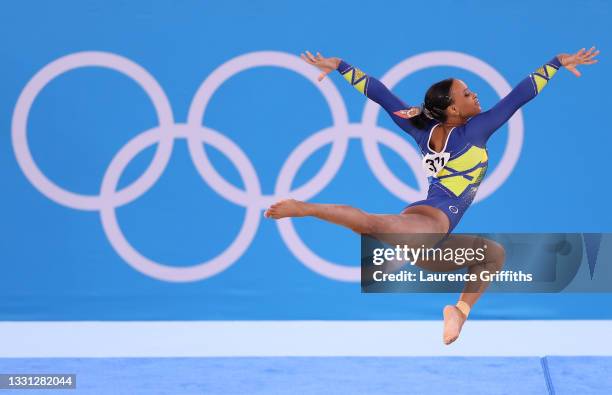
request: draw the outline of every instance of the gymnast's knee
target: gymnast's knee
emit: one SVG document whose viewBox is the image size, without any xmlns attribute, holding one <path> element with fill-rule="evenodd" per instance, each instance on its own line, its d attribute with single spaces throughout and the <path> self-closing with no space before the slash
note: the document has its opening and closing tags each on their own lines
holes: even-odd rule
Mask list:
<svg viewBox="0 0 612 395">
<path fill-rule="evenodd" d="M 505 248 L 500 243 L 487 239 L 481 238 L 483 247 L 488 251 L 485 253 L 487 264 L 492 270 L 501 270 L 505 264 L 506 256 Z"/>
<path fill-rule="evenodd" d="M 364 221 L 357 226 L 352 228 L 353 231 L 359 234 L 374 235 L 380 233 L 384 233 L 382 225 L 380 219 L 375 215 L 364 213 Z"/>
</svg>

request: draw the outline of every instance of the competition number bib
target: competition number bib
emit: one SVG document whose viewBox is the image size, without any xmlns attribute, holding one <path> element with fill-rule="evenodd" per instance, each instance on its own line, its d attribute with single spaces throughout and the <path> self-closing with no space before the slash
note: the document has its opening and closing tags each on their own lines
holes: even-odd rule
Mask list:
<svg viewBox="0 0 612 395">
<path fill-rule="evenodd" d="M 445 166 L 450 158 L 450 153 L 444 152 L 439 153 L 429 153 L 424 156 L 422 161 L 422 165 L 427 177 L 436 177 L 437 173 Z"/>
</svg>

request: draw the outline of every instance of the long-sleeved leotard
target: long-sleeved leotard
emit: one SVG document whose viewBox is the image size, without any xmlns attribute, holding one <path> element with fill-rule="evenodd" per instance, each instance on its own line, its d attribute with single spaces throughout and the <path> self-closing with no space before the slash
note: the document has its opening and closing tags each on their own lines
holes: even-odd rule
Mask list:
<svg viewBox="0 0 612 395">
<path fill-rule="evenodd" d="M 343 61 L 339 65 L 338 70 L 350 84 L 370 99 L 381 105 L 399 127 L 413 137 L 417 143 L 423 156 L 423 168 L 428 177 L 429 183 L 427 198 L 409 205 L 429 205 L 440 209 L 449 217 L 450 223 L 449 232 L 453 230 L 473 200 L 487 169 L 488 159 L 486 144 L 490 136 L 506 122 L 519 108 L 539 94 L 561 66 L 559 59 L 555 57 L 526 77 L 507 95 L 492 108 L 469 119 L 466 124 L 451 129 L 443 149 L 436 153 L 429 145 L 432 131 L 440 122 L 433 120 L 429 121 L 424 130 L 418 129 L 408 119 L 418 113 L 418 109 L 405 104 L 378 80 Z"/>
</svg>

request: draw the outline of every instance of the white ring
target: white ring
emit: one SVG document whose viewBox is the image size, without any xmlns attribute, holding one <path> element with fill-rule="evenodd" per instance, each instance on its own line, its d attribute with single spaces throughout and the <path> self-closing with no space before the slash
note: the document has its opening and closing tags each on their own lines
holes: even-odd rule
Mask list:
<svg viewBox="0 0 612 395">
<path fill-rule="evenodd" d="M 321 82 L 317 81 L 318 73 L 315 69 L 296 56 L 280 52 L 265 51 L 254 52 L 239 56 L 223 64 L 211 73 L 201 85 L 193 98 L 188 115 L 188 125 L 198 125 L 202 123 L 206 108 L 215 91 L 226 81 L 233 76 L 243 71 L 257 67 L 270 66 L 284 68 L 295 72 L 303 76 L 317 87 L 323 95 L 330 108 L 334 126 L 340 126 L 348 124 L 348 116 L 344 102 L 337 89 L 329 79 Z M 208 159 L 200 144 L 189 138 L 189 149 L 198 170 L 202 176 L 213 189 L 222 196 L 236 204 L 244 206 L 253 199 L 258 199 L 262 209 L 275 201 L 279 196 L 250 196 L 227 181 L 217 172 Z M 338 158 L 343 158 L 347 148 L 348 138 L 340 133 L 335 140 L 328 158 L 319 172 L 303 186 L 302 190 L 315 189 L 325 181 L 327 175 L 340 165 Z"/>
<path fill-rule="evenodd" d="M 60 187 L 47 178 L 37 166 L 30 151 L 27 140 L 27 120 L 32 104 L 42 89 L 51 81 L 58 76 L 68 71 L 83 67 L 102 67 L 111 69 L 126 75 L 142 87 L 150 98 L 156 111 L 160 126 L 169 127 L 174 124 L 171 106 L 163 90 L 156 81 L 145 69 L 128 59 L 114 54 L 103 52 L 78 52 L 58 59 L 43 67 L 27 84 L 20 95 L 13 114 L 12 125 L 12 141 L 17 161 L 24 174 L 37 189 L 50 199 L 62 205 L 81 210 L 98 210 L 101 206 L 100 196 L 96 196 L 74 193 Z M 127 187 L 117 193 L 112 199 L 118 205 L 126 204 L 139 196 L 137 192 L 148 189 L 156 180 L 159 175 L 155 172 L 166 165 L 172 151 L 172 138 L 165 136 L 161 139 L 160 144 L 151 163 L 142 176 Z"/>
<path fill-rule="evenodd" d="M 111 204 L 104 204 L 100 211 L 103 228 L 109 241 L 117 253 L 132 267 L 142 273 L 156 279 L 173 282 L 184 282 L 200 280 L 211 277 L 225 270 L 239 259 L 252 242 L 258 228 L 260 218 L 258 205 L 252 204 L 247 206 L 244 223 L 237 237 L 225 251 L 209 261 L 186 267 L 177 267 L 160 264 L 146 257 L 132 247 L 123 234 L 117 220 L 115 206 Z M 106 198 L 113 196 L 122 173 L 132 159 L 148 147 L 160 141 L 164 134 L 169 134 L 175 137 L 187 137 L 209 143 L 222 152 L 232 161 L 234 155 L 239 155 L 242 151 L 224 136 L 210 129 L 201 126 L 197 127 L 190 125 L 175 125 L 171 134 L 159 128 L 154 128 L 135 137 L 122 148 L 113 159 L 104 176 L 101 191 L 102 202 L 109 202 Z M 247 193 L 257 195 L 260 191 L 254 169 L 236 166 L 244 183 Z M 249 161 L 244 158 L 240 158 L 241 164 Z"/>
<path fill-rule="evenodd" d="M 378 106 L 370 100 L 366 103 L 361 124 L 350 124 L 343 100 L 331 81 L 316 82 L 318 73 L 295 56 L 279 52 L 254 52 L 237 57 L 220 66 L 201 84 L 190 106 L 187 124 L 174 124 L 172 110 L 165 94 L 157 82 L 144 68 L 121 56 L 103 52 L 80 52 L 60 58 L 44 67 L 27 83 L 17 102 L 12 119 L 12 141 L 18 163 L 27 178 L 43 194 L 59 204 L 82 210 L 99 210 L 104 230 L 115 251 L 129 264 L 137 270 L 156 279 L 179 282 L 205 279 L 221 272 L 238 260 L 250 245 L 256 233 L 260 219 L 259 210 L 281 197 L 291 197 L 306 201 L 324 189 L 335 176 L 344 160 L 350 138 L 360 138 L 366 160 L 377 179 L 395 196 L 407 202 L 413 202 L 425 198 L 427 183 L 421 172 L 419 155 L 409 143 L 398 135 L 376 125 Z M 29 111 L 39 92 L 53 79 L 63 73 L 79 67 L 106 67 L 127 75 L 142 87 L 153 102 L 159 121 L 159 126 L 138 135 L 121 148 L 112 160 L 104 175 L 99 196 L 77 194 L 63 189 L 50 181 L 36 165 L 29 150 L 26 133 Z M 201 125 L 206 107 L 213 94 L 227 79 L 242 71 L 259 66 L 275 66 L 294 71 L 305 77 L 319 88 L 331 109 L 333 125 L 311 135 L 292 151 L 280 170 L 273 195 L 262 195 L 257 173 L 247 155 L 226 136 Z M 116 208 L 134 200 L 146 192 L 161 176 L 170 158 L 175 138 L 186 138 L 194 165 L 205 182 L 223 197 L 246 208 L 245 220 L 237 237 L 225 251 L 209 261 L 187 267 L 168 266 L 150 260 L 134 249 L 125 238 L 117 221 Z M 456 66 L 474 72 L 491 84 L 500 97 L 512 89 L 498 72 L 479 59 L 458 52 L 430 52 L 409 58 L 392 68 L 381 80 L 390 88 L 408 75 L 424 68 L 438 66 Z M 360 268 L 333 263 L 318 256 L 305 245 L 296 232 L 290 219 L 277 221 L 281 236 L 292 253 L 310 269 L 326 277 L 343 281 L 359 281 Z M 487 196 L 504 182 L 512 170 L 520 153 L 523 131 L 522 114 L 520 110 L 510 120 L 507 146 L 499 166 L 483 183 L 477 201 Z M 213 167 L 202 148 L 202 143 L 213 145 L 229 158 L 237 169 L 245 186 L 244 192 L 226 181 Z M 417 178 L 418 190 L 406 185 L 389 170 L 378 148 L 378 141 L 397 151 L 411 168 Z M 152 144 L 158 144 L 154 158 L 144 173 L 125 189 L 115 191 L 122 173 L 134 157 Z M 326 162 L 314 177 L 292 191 L 292 183 L 300 167 L 317 150 L 331 142 L 332 148 Z"/>
</svg>

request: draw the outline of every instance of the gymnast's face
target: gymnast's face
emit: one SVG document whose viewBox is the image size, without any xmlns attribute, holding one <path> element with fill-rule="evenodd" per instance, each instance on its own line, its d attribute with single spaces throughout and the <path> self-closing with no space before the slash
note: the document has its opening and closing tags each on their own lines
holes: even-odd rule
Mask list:
<svg viewBox="0 0 612 395">
<path fill-rule="evenodd" d="M 463 81 L 458 79 L 454 79 L 451 88 L 450 96 L 454 102 L 447 109 L 448 113 L 454 115 L 464 118 L 468 118 L 480 113 L 481 109 L 477 94 L 471 91 Z"/>
</svg>

